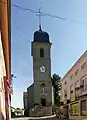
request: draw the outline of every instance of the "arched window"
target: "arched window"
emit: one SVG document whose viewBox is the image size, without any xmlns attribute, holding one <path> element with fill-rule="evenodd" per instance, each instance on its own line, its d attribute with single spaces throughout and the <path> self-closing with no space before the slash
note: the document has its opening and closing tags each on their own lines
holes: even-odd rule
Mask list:
<svg viewBox="0 0 87 120">
<path fill-rule="evenodd" d="M 44 57 L 44 49 L 42 47 L 40 50 L 40 57 Z"/>
</svg>

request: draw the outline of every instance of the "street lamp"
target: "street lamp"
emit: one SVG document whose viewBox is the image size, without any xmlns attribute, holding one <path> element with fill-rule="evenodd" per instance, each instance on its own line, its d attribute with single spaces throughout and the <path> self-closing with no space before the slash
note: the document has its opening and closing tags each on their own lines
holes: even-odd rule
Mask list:
<svg viewBox="0 0 87 120">
<path fill-rule="evenodd" d="M 11 74 L 11 79 L 10 86 L 12 95 L 13 93 L 13 79 L 16 78 L 18 78 L 13 74 Z"/>
</svg>

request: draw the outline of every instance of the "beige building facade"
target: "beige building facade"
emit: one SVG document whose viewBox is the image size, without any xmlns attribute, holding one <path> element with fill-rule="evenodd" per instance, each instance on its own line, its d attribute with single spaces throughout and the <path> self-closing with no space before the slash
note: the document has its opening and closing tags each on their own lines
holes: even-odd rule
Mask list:
<svg viewBox="0 0 87 120">
<path fill-rule="evenodd" d="M 60 107 L 63 112 L 64 113 L 68 116 L 67 117 L 69 116 L 70 119 L 80 119 L 78 120 L 85 118 L 87 118 L 87 50 L 77 61 L 73 66 L 66 74 L 62 79 L 61 82 L 61 107 Z"/>
<path fill-rule="evenodd" d="M 11 16 L 11 0 L 4 0 L 0 2 L 0 120 L 10 120 L 11 118 L 11 112 L 10 108 L 11 102 L 11 91 L 10 86 L 11 78 L 10 80 L 11 76 L 11 20 L 10 22 L 11 18 L 10 20 Z"/>
<path fill-rule="evenodd" d="M 4 119 L 2 118 L 6 119 L 5 105 L 5 93 L 4 84 L 4 80 L 3 76 L 6 76 L 5 64 L 4 57 L 2 44 L 1 39 L 1 33 L 0 35 L 0 120 Z"/>
</svg>

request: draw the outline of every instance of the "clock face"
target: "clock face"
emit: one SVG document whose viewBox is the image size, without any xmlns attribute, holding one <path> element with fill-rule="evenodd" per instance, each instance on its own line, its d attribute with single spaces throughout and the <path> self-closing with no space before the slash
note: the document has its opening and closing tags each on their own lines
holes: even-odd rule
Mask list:
<svg viewBox="0 0 87 120">
<path fill-rule="evenodd" d="M 40 68 L 40 72 L 44 73 L 46 70 L 44 66 L 41 66 Z"/>
</svg>

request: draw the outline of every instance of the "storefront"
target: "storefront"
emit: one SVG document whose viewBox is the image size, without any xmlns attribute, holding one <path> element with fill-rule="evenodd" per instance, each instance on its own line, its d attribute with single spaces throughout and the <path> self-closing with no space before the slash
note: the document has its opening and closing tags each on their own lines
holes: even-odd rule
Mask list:
<svg viewBox="0 0 87 120">
<path fill-rule="evenodd" d="M 75 120 L 76 119 L 81 120 L 87 118 L 87 95 L 83 95 L 85 96 L 82 96 L 76 101 L 73 99 L 72 103 L 71 100 L 69 104 L 64 104 L 62 101 L 61 108 L 60 106 L 62 113 L 63 111 L 63 115 L 67 116 L 67 119 L 69 116 L 69 119 L 74 119 Z"/>
<path fill-rule="evenodd" d="M 71 116 L 79 116 L 79 111 L 80 113 L 79 108 L 80 110 L 79 105 L 79 103 L 78 102 L 74 102 L 76 103 L 72 103 L 70 106 L 71 110 L 71 114 L 70 112 Z"/>
<path fill-rule="evenodd" d="M 87 118 L 87 95 L 83 95 L 85 96 L 81 96 L 78 100 L 78 101 L 70 103 L 70 113 L 69 118 L 72 119 L 77 119 L 81 120 L 85 118 Z"/>
</svg>

